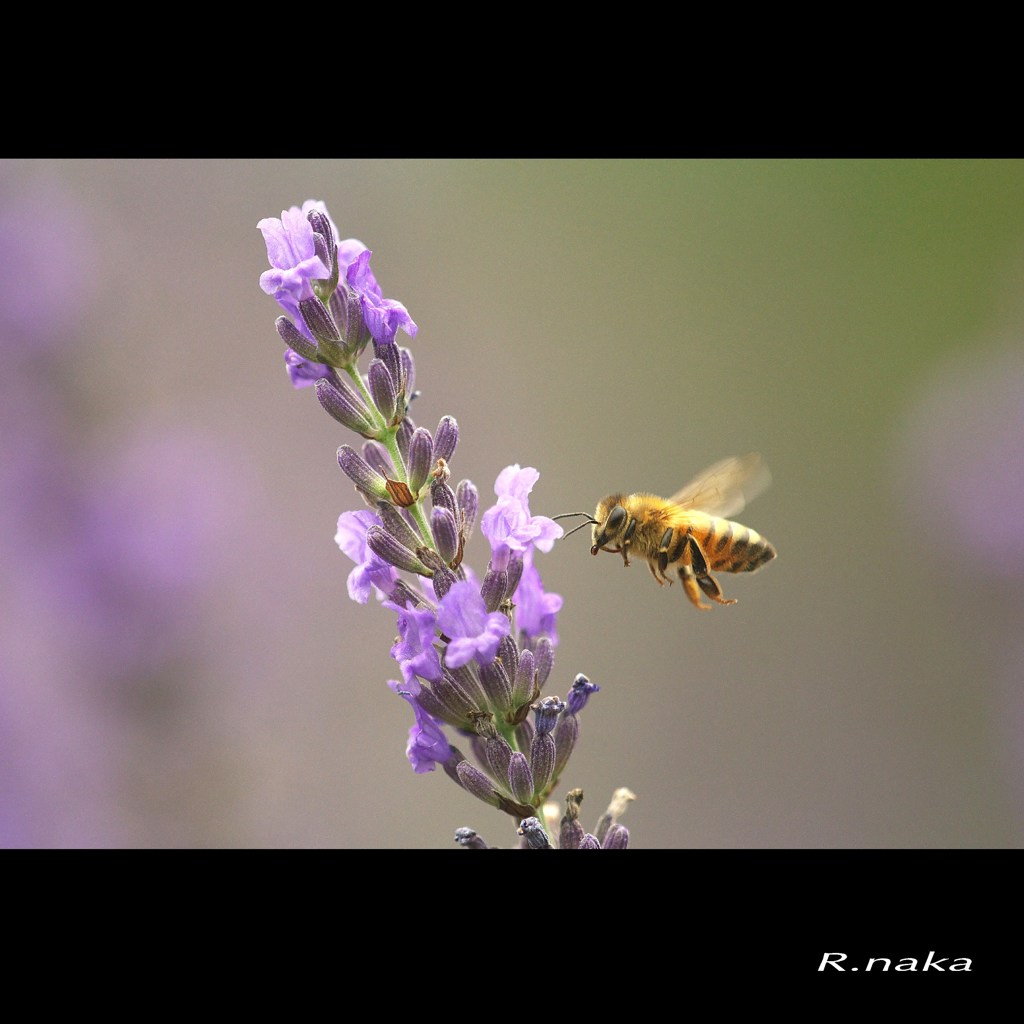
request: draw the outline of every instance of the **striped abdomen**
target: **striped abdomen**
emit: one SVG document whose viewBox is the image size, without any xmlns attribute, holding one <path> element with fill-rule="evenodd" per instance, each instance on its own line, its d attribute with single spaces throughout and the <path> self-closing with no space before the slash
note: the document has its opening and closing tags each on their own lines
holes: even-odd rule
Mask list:
<svg viewBox="0 0 1024 1024">
<path fill-rule="evenodd" d="M 776 550 L 768 540 L 751 528 L 724 518 L 691 512 L 692 534 L 705 555 L 709 569 L 736 573 L 755 571 L 776 557 Z"/>
</svg>

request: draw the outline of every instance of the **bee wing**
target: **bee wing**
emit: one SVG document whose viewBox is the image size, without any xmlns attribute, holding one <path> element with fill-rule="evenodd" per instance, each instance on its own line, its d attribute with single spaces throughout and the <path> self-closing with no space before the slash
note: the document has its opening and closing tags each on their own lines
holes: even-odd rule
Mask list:
<svg viewBox="0 0 1024 1024">
<path fill-rule="evenodd" d="M 729 457 L 714 464 L 673 495 L 669 500 L 683 508 L 695 508 L 713 515 L 728 517 L 738 514 L 746 504 L 763 491 L 771 481 L 771 476 L 760 455 L 755 452 L 741 457 Z"/>
</svg>

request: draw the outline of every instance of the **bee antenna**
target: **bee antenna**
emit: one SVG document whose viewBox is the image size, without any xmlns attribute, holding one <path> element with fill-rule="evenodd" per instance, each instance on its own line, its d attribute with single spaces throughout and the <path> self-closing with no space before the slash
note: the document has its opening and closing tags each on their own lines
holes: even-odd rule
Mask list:
<svg viewBox="0 0 1024 1024">
<path fill-rule="evenodd" d="M 568 513 L 555 516 L 551 518 L 555 520 L 580 516 L 584 517 L 586 521 L 582 523 L 564 535 L 563 539 L 569 536 L 588 525 L 595 525 L 599 522 L 587 513 L 577 512 L 579 513 Z"/>
</svg>

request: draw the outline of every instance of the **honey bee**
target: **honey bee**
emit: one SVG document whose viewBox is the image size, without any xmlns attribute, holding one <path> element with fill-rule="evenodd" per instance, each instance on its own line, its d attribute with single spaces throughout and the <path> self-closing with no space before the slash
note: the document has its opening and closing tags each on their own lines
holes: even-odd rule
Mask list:
<svg viewBox="0 0 1024 1024">
<path fill-rule="evenodd" d="M 735 604 L 737 600 L 724 598 L 721 587 L 710 571 L 753 572 L 777 557 L 773 545 L 753 529 L 726 518 L 737 514 L 770 483 L 770 475 L 758 453 L 727 458 L 711 466 L 667 500 L 651 493 L 611 494 L 600 501 L 592 517 L 582 513 L 570 513 L 554 519 L 580 515 L 588 519 L 569 533 L 593 524 L 592 556 L 602 551 L 622 554 L 624 566 L 629 566 L 631 552 L 645 558 L 658 586 L 673 582 L 667 574 L 674 569 L 689 600 L 700 610 L 710 610 L 712 606 L 702 601 L 702 594 L 720 604 Z"/>
</svg>

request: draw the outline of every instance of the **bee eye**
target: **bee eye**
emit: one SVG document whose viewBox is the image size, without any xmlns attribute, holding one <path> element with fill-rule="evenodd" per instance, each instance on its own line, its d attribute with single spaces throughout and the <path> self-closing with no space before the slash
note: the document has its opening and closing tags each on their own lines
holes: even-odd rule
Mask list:
<svg viewBox="0 0 1024 1024">
<path fill-rule="evenodd" d="M 605 533 L 614 533 L 621 527 L 626 517 L 626 511 L 623 506 L 617 505 L 610 514 L 605 524 Z"/>
</svg>

